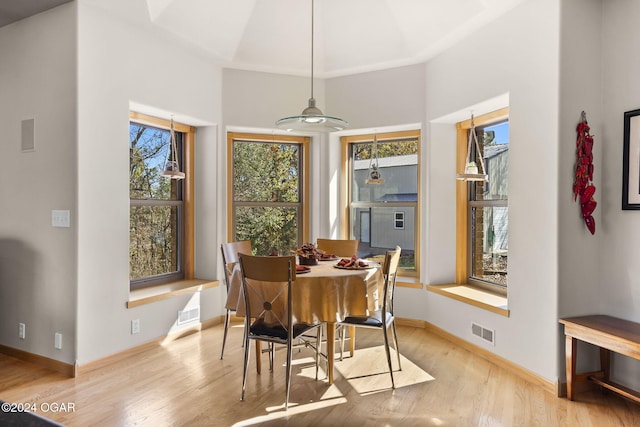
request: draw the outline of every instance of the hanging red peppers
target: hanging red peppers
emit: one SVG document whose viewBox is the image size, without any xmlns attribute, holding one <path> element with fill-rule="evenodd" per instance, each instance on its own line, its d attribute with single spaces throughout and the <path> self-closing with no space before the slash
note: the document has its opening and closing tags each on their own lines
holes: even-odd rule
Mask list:
<svg viewBox="0 0 640 427">
<path fill-rule="evenodd" d="M 586 119 L 586 113 L 583 111 L 581 115 L 581 120 L 577 127 L 575 176 L 573 185 L 574 201 L 579 201 L 583 218 L 588 229 L 592 235 L 595 233 L 595 221 L 592 215 L 597 205 L 593 196 L 596 189 L 593 183 L 593 137 L 589 134 L 590 129 Z"/>
</svg>

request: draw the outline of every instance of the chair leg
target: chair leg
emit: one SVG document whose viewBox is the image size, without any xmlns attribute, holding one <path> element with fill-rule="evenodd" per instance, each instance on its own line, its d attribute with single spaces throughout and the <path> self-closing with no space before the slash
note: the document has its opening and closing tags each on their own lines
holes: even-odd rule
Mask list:
<svg viewBox="0 0 640 427">
<path fill-rule="evenodd" d="M 395 322 L 396 321 L 392 322 L 393 331 L 395 346 L 396 351 L 397 355 L 399 370 L 402 370 L 401 365 L 400 358 L 400 354 L 398 344 L 397 334 Z"/>
<path fill-rule="evenodd" d="M 269 342 L 269 368 L 270 372 L 273 372 L 274 359 L 274 355 L 275 345 L 272 341 L 270 344 Z"/>
<path fill-rule="evenodd" d="M 392 388 L 395 389 L 395 384 L 393 376 L 393 372 L 390 354 L 390 352 L 388 334 L 388 328 L 383 326 L 383 331 L 385 344 L 385 348 L 389 369 L 390 377 L 391 375 Z"/>
<path fill-rule="evenodd" d="M 221 353 L 220 358 L 222 361 L 226 343 L 228 330 L 230 321 L 230 311 L 228 308 L 226 311 L 226 315 L 224 325 L 223 340 Z"/>
<path fill-rule="evenodd" d="M 340 361 L 343 361 L 344 348 L 345 336 L 345 328 L 346 328 L 343 324 L 338 327 L 340 328 L 339 332 L 340 346 Z"/>
<path fill-rule="evenodd" d="M 289 409 L 288 408 L 289 399 L 290 393 L 290 384 L 292 369 L 292 352 L 293 350 L 291 341 L 288 341 L 287 346 L 287 351 L 286 374 L 286 391 L 285 410 Z"/>
<path fill-rule="evenodd" d="M 242 388 L 241 400 L 245 400 L 244 399 L 246 384 L 246 380 L 248 372 L 249 358 L 250 349 L 249 346 L 249 341 L 248 336 L 245 335 L 244 343 L 244 347 L 245 351 L 244 358 L 243 377 Z"/>
<path fill-rule="evenodd" d="M 315 361 L 316 365 L 315 370 L 315 376 L 316 382 L 318 379 L 319 367 L 322 338 L 322 326 L 317 328 L 316 350 L 316 356 Z"/>
</svg>

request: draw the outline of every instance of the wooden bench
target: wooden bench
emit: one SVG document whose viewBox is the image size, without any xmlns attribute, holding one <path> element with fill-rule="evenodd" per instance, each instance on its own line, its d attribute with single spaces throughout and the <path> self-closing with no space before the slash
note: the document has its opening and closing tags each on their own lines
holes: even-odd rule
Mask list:
<svg viewBox="0 0 640 427">
<path fill-rule="evenodd" d="M 612 351 L 624 355 L 640 360 L 640 323 L 633 322 L 605 315 L 590 315 L 579 317 L 566 318 L 558 320 L 565 326 L 565 339 L 567 387 L 567 396 L 569 400 L 574 400 L 574 393 L 576 381 L 590 380 L 603 387 L 619 394 L 640 404 L 640 393 L 610 380 L 610 360 Z M 576 374 L 577 340 L 589 343 L 600 347 L 600 371 L 580 374 Z"/>
</svg>

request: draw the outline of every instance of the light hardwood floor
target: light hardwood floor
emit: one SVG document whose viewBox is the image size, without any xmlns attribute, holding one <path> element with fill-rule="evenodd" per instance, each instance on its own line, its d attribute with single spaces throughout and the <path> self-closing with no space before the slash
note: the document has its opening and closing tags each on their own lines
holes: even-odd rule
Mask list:
<svg viewBox="0 0 640 427">
<path fill-rule="evenodd" d="M 0 399 L 10 402 L 35 403 L 36 406 L 73 403 L 74 412 L 39 413 L 68 426 L 283 426 L 595 426 L 640 426 L 640 406 L 615 395 L 590 392 L 577 394 L 575 402 L 568 401 L 524 380 L 456 345 L 424 330 L 407 326 L 398 327 L 403 370 L 396 373 L 397 390 L 391 391 L 380 331 L 358 330 L 356 356 L 336 362 L 335 383 L 331 386 L 324 380 L 316 381 L 310 349 L 295 354 L 289 411 L 284 412 L 284 351 L 277 350 L 275 372 L 269 373 L 265 355 L 262 375 L 255 373 L 255 353 L 251 353 L 251 365 L 245 401 L 240 401 L 242 369 L 241 327 L 237 324 L 231 329 L 224 360 L 219 360 L 223 326 L 218 325 L 164 344 L 146 346 L 129 357 L 70 378 L 0 354 Z"/>
</svg>

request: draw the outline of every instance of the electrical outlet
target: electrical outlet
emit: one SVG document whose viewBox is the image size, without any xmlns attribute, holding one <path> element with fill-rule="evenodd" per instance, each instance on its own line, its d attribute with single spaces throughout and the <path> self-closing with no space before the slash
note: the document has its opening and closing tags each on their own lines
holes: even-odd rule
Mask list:
<svg viewBox="0 0 640 427">
<path fill-rule="evenodd" d="M 54 335 L 54 347 L 57 349 L 62 349 L 62 334 L 56 332 Z"/>
<path fill-rule="evenodd" d="M 19 338 L 21 339 L 25 339 L 26 335 L 26 325 L 23 323 L 19 323 Z"/>
<path fill-rule="evenodd" d="M 140 333 L 140 319 L 133 319 L 131 322 L 131 334 L 136 334 Z"/>
<path fill-rule="evenodd" d="M 51 210 L 51 224 L 53 227 L 57 227 L 70 228 L 70 210 Z"/>
</svg>

